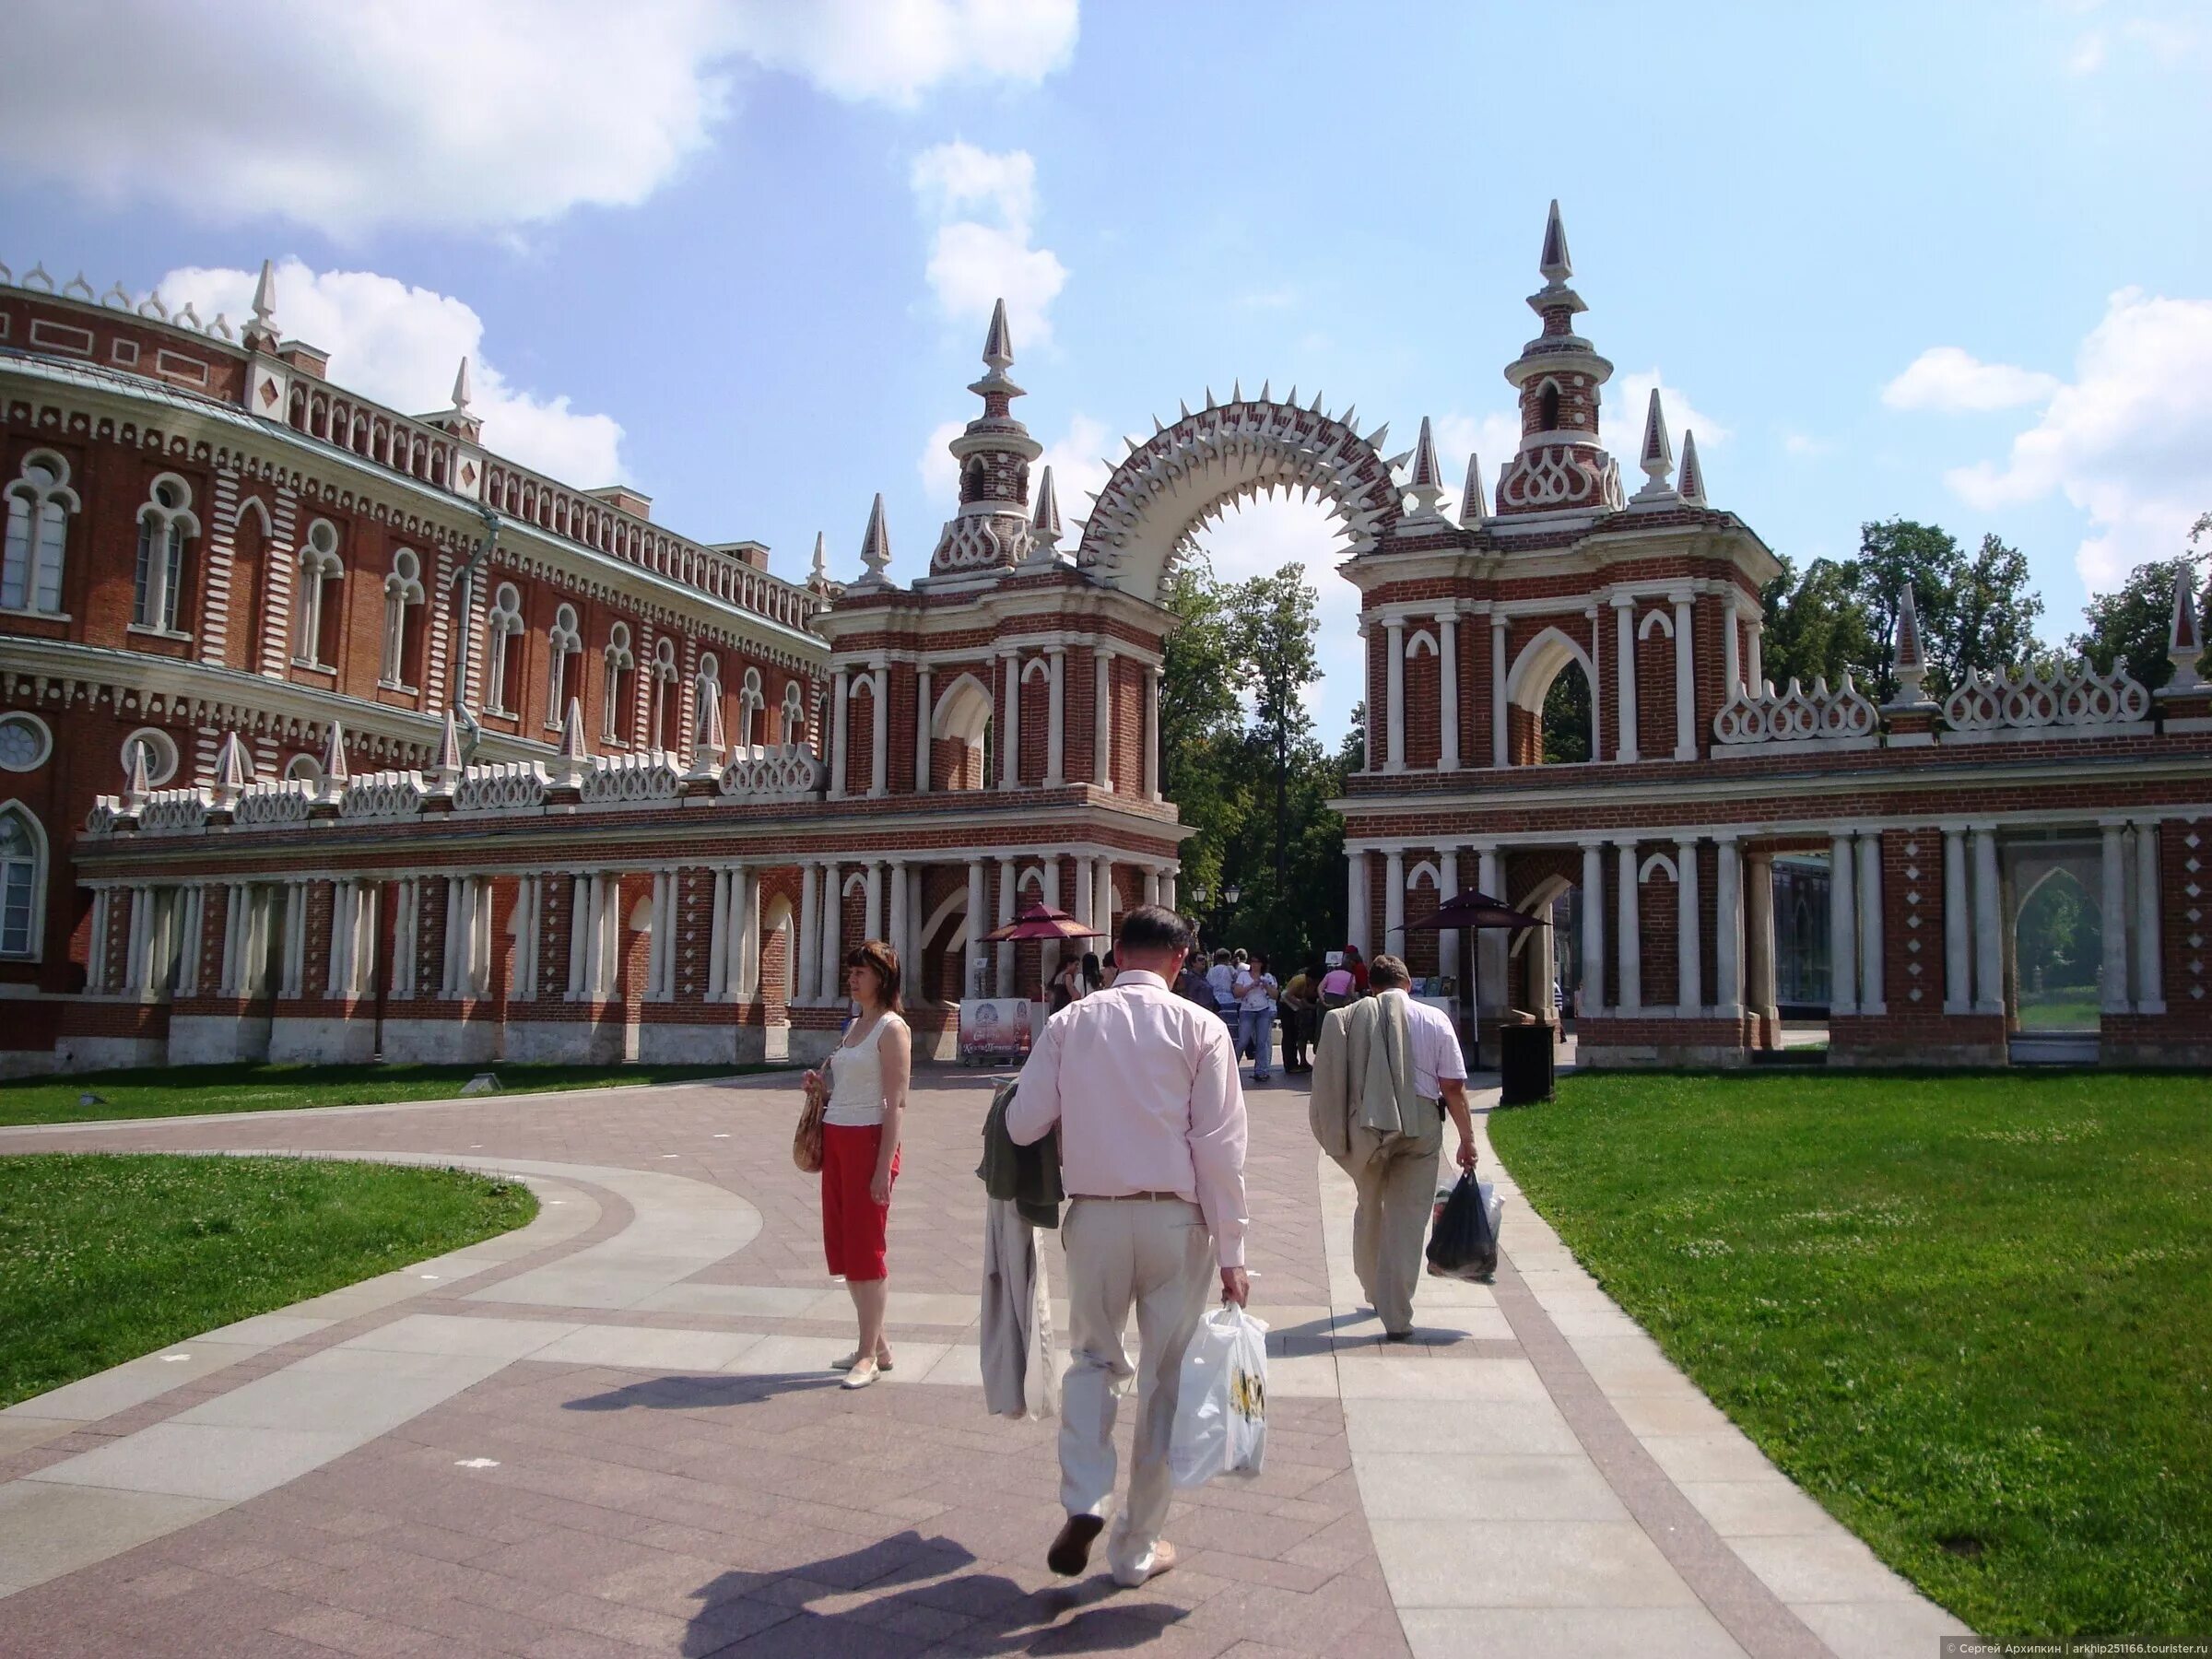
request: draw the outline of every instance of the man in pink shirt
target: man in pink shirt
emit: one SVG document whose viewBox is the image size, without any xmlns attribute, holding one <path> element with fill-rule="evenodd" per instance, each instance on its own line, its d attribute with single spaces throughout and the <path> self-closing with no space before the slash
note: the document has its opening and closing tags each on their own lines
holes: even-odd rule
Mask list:
<svg viewBox="0 0 2212 1659">
<path fill-rule="evenodd" d="M 1242 1306 L 1248 1290 L 1244 1264 L 1246 1116 L 1232 1041 L 1219 1018 L 1171 991 L 1192 941 L 1188 923 L 1166 908 L 1145 904 L 1124 915 L 1116 947 L 1122 971 L 1113 983 L 1053 1016 L 1026 1065 L 1006 1121 L 1012 1140 L 1031 1145 L 1059 1124 L 1063 1182 L 1072 1203 L 1062 1229 L 1069 1276 L 1071 1362 L 1064 1384 L 1059 1451 L 1066 1522 L 1047 1554 L 1052 1571 L 1071 1578 L 1083 1572 L 1112 1498 L 1117 1462 L 1112 1437 L 1118 1398 L 1135 1376 L 1138 1411 L 1127 1496 L 1109 1551 L 1114 1579 L 1132 1587 L 1174 1565 L 1174 1547 L 1159 1537 L 1171 1500 L 1170 1449 L 1182 1364 L 1218 1268 L 1222 1298 Z M 1141 1351 L 1133 1368 L 1123 1341 L 1134 1305 Z"/>
</svg>

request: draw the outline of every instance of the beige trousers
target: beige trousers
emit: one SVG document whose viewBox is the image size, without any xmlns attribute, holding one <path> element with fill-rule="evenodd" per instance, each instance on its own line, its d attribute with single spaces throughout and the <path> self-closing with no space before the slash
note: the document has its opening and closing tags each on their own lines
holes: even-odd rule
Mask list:
<svg viewBox="0 0 2212 1659">
<path fill-rule="evenodd" d="M 1404 1333 L 1412 1330 L 1412 1300 L 1424 1263 L 1426 1240 L 1433 1212 L 1441 1135 L 1411 1140 L 1394 1137 L 1351 1171 L 1358 1197 L 1352 1234 L 1355 1273 L 1386 1333 Z"/>
<path fill-rule="evenodd" d="M 1063 1387 L 1059 1442 L 1063 1505 L 1068 1512 L 1105 1516 L 1115 1485 L 1116 1455 L 1112 1435 L 1119 1398 L 1135 1378 L 1137 1410 L 1127 1495 L 1110 1543 L 1110 1560 L 1116 1577 L 1138 1582 L 1148 1571 L 1172 1494 L 1169 1458 L 1182 1359 L 1206 1302 L 1214 1274 L 1214 1244 L 1197 1205 L 1179 1200 L 1111 1201 L 1075 1199 L 1063 1224 L 1069 1286 L 1071 1360 Z M 1138 1327 L 1139 1357 L 1133 1367 L 1124 1342 L 1133 1307 Z"/>
</svg>

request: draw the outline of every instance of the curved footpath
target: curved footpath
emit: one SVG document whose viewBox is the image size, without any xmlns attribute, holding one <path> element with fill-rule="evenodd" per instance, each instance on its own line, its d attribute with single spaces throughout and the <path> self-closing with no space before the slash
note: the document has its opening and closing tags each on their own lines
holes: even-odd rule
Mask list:
<svg viewBox="0 0 2212 1659">
<path fill-rule="evenodd" d="M 524 1230 L 162 1349 L 0 1413 L 0 1654 L 994 1654 L 1131 1647 L 1167 1655 L 1727 1655 L 1933 1659 L 1942 1634 L 1964 1634 L 1779 1475 L 1601 1292 L 1511 1187 L 1497 1287 L 1424 1281 L 1418 1343 L 1384 1347 L 1350 1275 L 1350 1184 L 1312 1147 L 1301 1093 L 1283 1082 L 1251 1092 L 1253 1309 L 1273 1325 L 1267 1472 L 1188 1494 L 1170 1524 L 1183 1564 L 1140 1592 L 1052 1579 L 1041 1556 L 1059 1518 L 1051 1424 L 995 1420 L 982 1409 L 975 1340 L 983 1198 L 972 1173 L 988 1078 L 935 1071 L 918 1084 L 891 1230 L 893 1373 L 875 1389 L 845 1393 L 823 1366 L 850 1342 L 850 1302 L 821 1265 L 813 1183 L 787 1158 L 796 1092 L 782 1079 L 0 1131 L 0 1150 L 284 1151 L 465 1164 L 528 1182 L 544 1206 Z"/>
</svg>

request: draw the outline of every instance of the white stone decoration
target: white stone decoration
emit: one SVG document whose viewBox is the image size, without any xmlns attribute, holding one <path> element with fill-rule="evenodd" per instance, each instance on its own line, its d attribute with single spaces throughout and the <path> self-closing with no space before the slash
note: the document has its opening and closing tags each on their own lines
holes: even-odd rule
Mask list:
<svg viewBox="0 0 2212 1659">
<path fill-rule="evenodd" d="M 426 792 L 421 773 L 412 771 L 382 771 L 363 776 L 352 782 L 340 801 L 340 818 L 345 819 L 364 820 L 409 818 L 418 816 Z"/>
<path fill-rule="evenodd" d="M 139 827 L 142 833 L 172 833 L 197 830 L 205 827 L 209 802 L 207 793 L 197 787 L 155 790 L 138 815 Z"/>
<path fill-rule="evenodd" d="M 2054 728 L 2080 730 L 2139 723 L 2147 719 L 2151 700 L 2147 690 L 2118 669 L 2101 675 L 2084 661 L 2052 670 L 2036 668 L 2003 670 L 1985 676 L 1974 669 L 1943 704 L 1944 717 L 1954 734 Z"/>
<path fill-rule="evenodd" d="M 549 780 L 543 766 L 535 761 L 486 763 L 467 768 L 453 792 L 455 812 L 534 810 L 545 805 Z"/>
<path fill-rule="evenodd" d="M 598 758 L 582 780 L 581 801 L 590 805 L 651 806 L 675 803 L 681 794 L 681 774 L 667 756 L 661 754 Z"/>
<path fill-rule="evenodd" d="M 719 787 L 723 795 L 737 799 L 764 801 L 808 799 L 818 795 L 827 780 L 827 769 L 805 745 L 781 744 L 743 750 L 720 772 Z"/>
<path fill-rule="evenodd" d="M 1878 724 L 1876 707 L 1858 690 L 1847 671 L 1840 686 L 1831 690 L 1822 676 L 1808 693 L 1794 677 L 1778 696 L 1771 680 L 1758 693 L 1740 688 L 1713 719 L 1715 740 L 1728 747 L 1801 742 L 1872 741 Z"/>
<path fill-rule="evenodd" d="M 234 822 L 242 827 L 265 827 L 304 823 L 308 818 L 310 806 L 319 793 L 315 785 L 294 780 L 249 783 L 234 806 Z"/>
</svg>

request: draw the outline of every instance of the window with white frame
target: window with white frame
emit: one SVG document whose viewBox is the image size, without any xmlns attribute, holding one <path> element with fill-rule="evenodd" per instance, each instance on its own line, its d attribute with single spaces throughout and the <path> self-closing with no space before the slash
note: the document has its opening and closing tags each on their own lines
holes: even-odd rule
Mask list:
<svg viewBox="0 0 2212 1659">
<path fill-rule="evenodd" d="M 675 699 L 679 676 L 675 641 L 664 634 L 654 641 L 650 735 L 651 747 L 656 750 L 666 750 L 674 735 Z"/>
<path fill-rule="evenodd" d="M 158 476 L 138 515 L 138 538 L 135 572 L 133 621 L 135 626 L 161 632 L 177 632 L 185 543 L 200 532 L 197 518 L 191 511 L 191 491 L 185 481 L 172 473 Z"/>
<path fill-rule="evenodd" d="M 120 757 L 126 778 L 130 769 L 133 748 L 144 749 L 147 783 L 152 787 L 160 787 L 175 776 L 179 763 L 179 754 L 173 738 L 160 728 L 144 727 L 131 733 L 123 746 Z"/>
<path fill-rule="evenodd" d="M 605 652 L 606 677 L 603 708 L 602 740 L 610 743 L 624 742 L 621 733 L 621 712 L 634 676 L 635 661 L 630 646 L 629 630 L 626 623 L 617 621 L 611 625 L 608 642 Z"/>
<path fill-rule="evenodd" d="M 758 668 L 747 666 L 743 677 L 738 700 L 738 744 L 748 751 L 759 741 L 760 718 L 765 707 L 761 677 Z"/>
<path fill-rule="evenodd" d="M 397 688 L 412 688 L 419 684 L 420 617 L 425 598 L 419 559 L 412 550 L 402 548 L 395 551 L 384 587 L 386 610 L 380 683 Z"/>
<path fill-rule="evenodd" d="M 310 524 L 300 556 L 297 607 L 298 626 L 297 659 L 306 665 L 323 669 L 335 665 L 337 609 L 328 594 L 327 586 L 342 575 L 336 528 L 327 521 L 317 519 Z"/>
<path fill-rule="evenodd" d="M 512 716 L 519 708 L 523 651 L 519 641 L 524 629 L 519 592 L 512 582 L 499 583 L 487 623 L 484 694 L 487 712 Z"/>
<path fill-rule="evenodd" d="M 805 698 L 798 681 L 788 682 L 782 706 L 782 742 L 790 746 L 798 746 L 806 741 Z"/>
<path fill-rule="evenodd" d="M 582 642 L 576 610 L 569 604 L 559 605 L 548 638 L 548 696 L 547 724 L 550 728 L 561 725 L 570 698 L 581 691 L 581 682 L 573 683 L 573 659 L 580 654 Z"/>
<path fill-rule="evenodd" d="M 34 960 L 40 954 L 40 935 L 44 888 L 45 840 L 38 822 L 18 804 L 0 807 L 0 958 Z"/>
<path fill-rule="evenodd" d="M 78 498 L 69 485 L 67 462 L 52 451 L 31 451 L 24 459 L 18 477 L 7 486 L 4 559 L 0 557 L 0 609 L 25 610 L 52 615 L 60 613 L 68 516 L 78 511 Z"/>
<path fill-rule="evenodd" d="M 323 782 L 324 775 L 321 763 L 312 754 L 300 753 L 292 757 L 285 766 L 283 775 L 286 780 L 317 785 Z"/>
<path fill-rule="evenodd" d="M 33 714 L 18 712 L 0 718 L 0 770 L 17 772 L 31 771 L 44 764 L 53 751 L 52 735 L 45 723 Z"/>
</svg>

